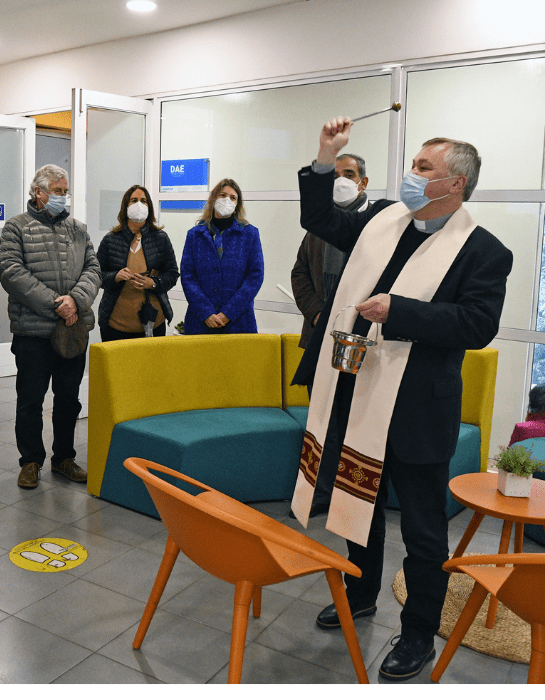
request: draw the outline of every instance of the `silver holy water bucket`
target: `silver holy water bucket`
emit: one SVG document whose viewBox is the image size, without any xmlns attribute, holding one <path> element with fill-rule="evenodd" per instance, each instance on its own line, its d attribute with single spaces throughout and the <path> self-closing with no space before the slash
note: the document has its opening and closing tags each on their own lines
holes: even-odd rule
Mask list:
<svg viewBox="0 0 545 700">
<path fill-rule="evenodd" d="M 367 351 L 367 347 L 377 345 L 377 341 L 357 334 L 343 332 L 335 330 L 335 325 L 338 317 L 345 309 L 355 307 L 355 305 L 350 305 L 342 309 L 336 316 L 331 333 L 334 339 L 332 358 L 332 367 L 340 371 L 355 374 L 359 371 Z M 377 338 L 378 336 L 378 324 L 377 326 Z"/>
</svg>

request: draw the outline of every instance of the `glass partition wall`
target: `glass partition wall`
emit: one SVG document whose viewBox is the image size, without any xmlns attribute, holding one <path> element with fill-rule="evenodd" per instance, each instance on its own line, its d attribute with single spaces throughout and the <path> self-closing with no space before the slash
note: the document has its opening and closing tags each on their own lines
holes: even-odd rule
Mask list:
<svg viewBox="0 0 545 700">
<path fill-rule="evenodd" d="M 159 192 L 162 220 L 180 259 L 187 230 L 194 225 L 211 188 L 224 176 L 237 180 L 245 196 L 247 217 L 260 231 L 265 260 L 265 281 L 256 301 L 259 332 L 299 332 L 303 321 L 292 301 L 279 289 L 278 284 L 291 292 L 290 274 L 304 232 L 299 225 L 297 171 L 316 156 L 320 126 L 330 117 L 342 113 L 354 117 L 380 110 L 400 99 L 404 109 L 397 115 L 392 112 L 355 124 L 347 150 L 365 157 L 368 171 L 370 199 L 397 198 L 400 179 L 425 140 L 439 135 L 471 142 L 478 148 L 483 163 L 478 188 L 466 206 L 474 219 L 500 239 L 514 254 L 514 267 L 510 276 L 500 331 L 491 345 L 500 351 L 490 456 L 508 442 L 514 423 L 525 418 L 528 392 L 532 384 L 545 383 L 545 276 L 542 272 L 544 217 L 545 57 L 540 56 L 439 64 L 404 65 L 347 78 L 339 76 L 310 84 L 295 84 L 271 88 L 257 86 L 227 93 L 163 99 L 161 111 L 161 161 L 207 161 L 207 178 L 204 186 L 173 189 L 163 182 Z M 186 307 L 182 291 L 172 292 L 176 323 L 184 317 Z"/>
<path fill-rule="evenodd" d="M 210 190 L 225 176 L 234 179 L 243 191 L 247 219 L 259 229 L 265 260 L 265 280 L 256 300 L 256 316 L 260 332 L 301 332 L 302 319 L 293 301 L 280 290 L 277 284 L 291 293 L 291 271 L 304 233 L 299 224 L 297 171 L 311 162 L 317 154 L 319 131 L 324 122 L 340 111 L 355 116 L 383 109 L 390 104 L 390 74 L 306 85 L 298 85 L 163 102 L 161 113 L 161 161 L 175 168 L 182 161 L 209 161 L 208 187 L 171 192 L 172 180 L 161 179 L 160 198 L 174 197 L 162 202 L 161 220 L 172 239 L 177 258 L 181 258 L 186 233 L 196 222 Z M 366 159 L 371 197 L 385 196 L 388 158 L 388 116 L 384 115 L 356 126 L 348 149 Z M 186 308 L 182 292 L 172 294 L 176 323 L 184 317 Z"/>
<path fill-rule="evenodd" d="M 466 206 L 475 221 L 498 237 L 514 254 L 514 266 L 508 281 L 507 293 L 498 336 L 491 345 L 500 351 L 491 443 L 491 455 L 497 454 L 499 446 L 508 443 L 514 424 L 525 418 L 528 392 L 533 383 L 545 383 L 545 354 L 535 342 L 544 341 L 545 336 L 534 332 L 545 330 L 537 321 L 539 308 L 545 304 L 545 299 L 538 304 L 537 297 L 542 271 L 543 212 L 545 197 L 543 177 L 545 122 L 545 58 L 531 58 L 490 63 L 429 69 L 409 70 L 407 74 L 407 108 L 404 161 L 407 170 L 423 141 L 438 136 L 445 136 L 473 143 L 478 149 L 482 162 L 478 188 Z"/>
<path fill-rule="evenodd" d="M 106 232 L 117 224 L 117 219 L 123 195 L 132 184 L 144 182 L 144 161 L 145 119 L 144 115 L 89 107 L 87 115 L 87 201 L 94 204 L 87 207 L 87 224 L 96 250 Z M 116 158 L 112 159 L 110 153 L 116 153 Z"/>
</svg>

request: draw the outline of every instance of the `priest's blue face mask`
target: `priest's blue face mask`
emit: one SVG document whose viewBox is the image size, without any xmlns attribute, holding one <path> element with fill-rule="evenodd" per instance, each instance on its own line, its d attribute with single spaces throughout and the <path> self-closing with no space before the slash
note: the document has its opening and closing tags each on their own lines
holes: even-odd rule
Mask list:
<svg viewBox="0 0 545 700">
<path fill-rule="evenodd" d="M 415 212 L 423 208 L 429 203 L 449 196 L 448 194 L 432 199 L 428 198 L 424 193 L 427 185 L 432 182 L 436 182 L 442 180 L 452 179 L 458 176 L 450 176 L 445 178 L 441 178 L 433 180 L 429 180 L 410 171 L 403 178 L 400 190 L 400 199 L 408 208 L 411 212 Z"/>
</svg>

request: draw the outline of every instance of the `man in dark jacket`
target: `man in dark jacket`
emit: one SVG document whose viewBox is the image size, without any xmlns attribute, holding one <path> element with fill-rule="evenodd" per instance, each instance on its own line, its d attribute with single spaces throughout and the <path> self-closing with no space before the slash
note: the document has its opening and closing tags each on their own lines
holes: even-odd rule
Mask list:
<svg viewBox="0 0 545 700">
<path fill-rule="evenodd" d="M 299 346 L 305 348 L 327 297 L 337 281 L 348 256 L 347 252 L 341 251 L 311 233 L 307 232 L 301 244 L 291 275 L 292 288 L 296 304 L 303 315 L 304 319 Z M 336 158 L 333 197 L 335 205 L 349 211 L 365 211 L 369 204 L 365 190 L 368 184 L 365 161 L 360 156 L 352 154 L 342 154 Z"/>
<path fill-rule="evenodd" d="M 0 266 L 1 284 L 9 294 L 8 309 L 13 337 L 11 349 L 15 356 L 17 368 L 16 392 L 17 400 L 15 429 L 21 469 L 17 484 L 23 488 L 36 488 L 46 454 L 42 438 L 43 420 L 43 401 L 51 380 L 54 397 L 53 408 L 53 451 L 50 468 L 73 481 L 86 482 L 87 474 L 75 461 L 74 436 L 76 421 L 80 411 L 79 390 L 85 367 L 86 352 L 70 360 L 57 355 L 49 340 L 60 319 L 68 326 L 73 325 L 81 317 L 90 331 L 94 326 L 94 315 L 91 307 L 101 285 L 100 267 L 84 224 L 70 217 L 65 207 L 68 190 L 68 173 L 57 165 L 45 165 L 37 172 L 31 185 L 27 212 L 12 218 L 5 224 L 0 241 Z"/>
<path fill-rule="evenodd" d="M 462 385 L 461 368 L 466 349 L 486 347 L 497 334 L 506 288 L 506 279 L 512 267 L 512 254 L 491 233 L 476 225 L 463 206 L 477 184 L 481 160 L 471 144 L 438 138 L 425 143 L 402 182 L 400 204 L 379 199 L 365 212 L 353 213 L 334 208 L 331 199 L 336 154 L 348 143 L 351 121 L 341 117 L 323 125 L 317 161 L 300 172 L 301 225 L 351 255 L 337 287 L 326 302 L 293 382 L 314 384 L 305 441 L 292 509 L 304 525 L 310 509 L 317 470 L 324 470 L 335 483 L 326 527 L 347 537 L 349 559 L 362 570 L 362 578 L 344 576 L 352 617 L 374 615 L 381 582 L 385 537 L 385 508 L 391 479 L 401 506 L 401 528 L 407 555 L 403 563 L 408 597 L 401 614 L 401 636 L 382 663 L 379 673 L 390 680 L 405 680 L 417 675 L 434 655 L 434 636 L 438 629 L 449 576 L 441 568 L 448 555 L 448 524 L 445 510 L 449 463 L 456 448 L 460 422 Z M 353 333 L 369 337 L 371 324 L 381 331 L 358 375 L 338 372 L 331 367 L 331 327 L 338 309 L 352 304 Z M 333 603 L 320 612 L 316 623 L 325 630 L 341 626 Z M 327 443 L 336 458 L 324 463 Z"/>
<path fill-rule="evenodd" d="M 296 303 L 304 318 L 299 346 L 305 348 L 327 297 L 338 281 L 349 253 L 342 251 L 307 231 L 301 244 L 291 275 L 292 288 Z M 353 154 L 342 154 L 336 158 L 333 197 L 335 205 L 347 211 L 365 211 L 369 204 L 365 190 L 368 183 L 364 158 Z M 333 484 L 330 480 L 318 478 L 309 518 L 328 511 Z M 308 391 L 310 397 L 312 386 L 309 382 Z M 291 511 L 289 517 L 295 517 Z"/>
</svg>

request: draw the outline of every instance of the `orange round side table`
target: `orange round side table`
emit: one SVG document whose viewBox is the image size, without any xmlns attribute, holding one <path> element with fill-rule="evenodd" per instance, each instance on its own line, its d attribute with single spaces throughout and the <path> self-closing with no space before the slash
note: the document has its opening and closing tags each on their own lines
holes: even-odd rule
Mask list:
<svg viewBox="0 0 545 700">
<path fill-rule="evenodd" d="M 479 473 L 460 474 L 449 482 L 449 488 L 455 499 L 475 512 L 453 555 L 453 559 L 462 556 L 483 519 L 487 515 L 504 520 L 498 553 L 507 553 L 509 546 L 513 523 L 515 523 L 515 536 L 514 549 L 515 553 L 522 552 L 522 548 L 525 523 L 545 526 L 545 480 L 533 479 L 530 498 L 507 497 L 497 490 L 497 473 Z M 486 623 L 487 628 L 492 629 L 494 625 L 498 602 L 493 596 L 490 601 Z"/>
</svg>

